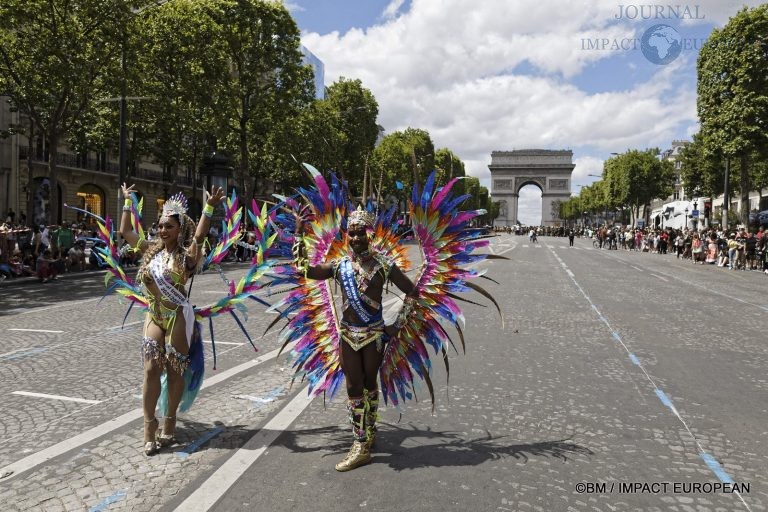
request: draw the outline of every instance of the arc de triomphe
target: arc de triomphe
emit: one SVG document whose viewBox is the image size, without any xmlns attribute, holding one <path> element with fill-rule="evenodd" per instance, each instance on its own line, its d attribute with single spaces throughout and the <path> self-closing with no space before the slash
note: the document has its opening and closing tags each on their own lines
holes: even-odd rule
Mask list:
<svg viewBox="0 0 768 512">
<path fill-rule="evenodd" d="M 500 213 L 494 223 L 499 226 L 514 226 L 518 221 L 518 202 L 520 189 L 529 184 L 537 185 L 542 190 L 542 209 L 541 224 L 545 226 L 554 226 L 560 223 L 557 207 L 558 201 L 567 201 L 570 197 L 571 175 L 575 165 L 572 161 L 573 152 L 569 150 L 524 149 L 511 151 L 494 151 L 491 155 L 491 163 L 489 167 L 492 179 L 491 193 L 493 201 L 500 201 Z"/>
</svg>

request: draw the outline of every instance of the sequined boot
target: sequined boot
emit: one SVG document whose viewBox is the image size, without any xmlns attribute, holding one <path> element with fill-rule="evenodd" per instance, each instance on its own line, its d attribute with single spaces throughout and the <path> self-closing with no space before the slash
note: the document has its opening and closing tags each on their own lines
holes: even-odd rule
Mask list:
<svg viewBox="0 0 768 512">
<path fill-rule="evenodd" d="M 367 444 L 367 437 L 364 422 L 367 405 L 365 398 L 349 398 L 347 405 L 349 420 L 352 425 L 352 429 L 354 440 L 352 447 L 344 459 L 335 466 L 336 470 L 342 472 L 351 470 L 371 462 L 371 457 L 369 448 Z"/>
<path fill-rule="evenodd" d="M 349 471 L 366 464 L 370 463 L 371 459 L 370 451 L 366 442 L 355 440 L 350 450 L 345 458 L 340 462 L 336 464 L 335 469 L 340 472 Z"/>
</svg>

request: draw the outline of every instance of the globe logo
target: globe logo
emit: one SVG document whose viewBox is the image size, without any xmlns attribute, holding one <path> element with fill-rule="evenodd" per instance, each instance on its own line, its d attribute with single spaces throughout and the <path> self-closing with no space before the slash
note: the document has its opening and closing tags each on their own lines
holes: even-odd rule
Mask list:
<svg viewBox="0 0 768 512">
<path fill-rule="evenodd" d="M 641 49 L 644 56 L 651 62 L 658 65 L 664 65 L 668 64 L 677 58 L 681 52 L 682 47 L 680 34 L 673 27 L 663 24 L 657 24 L 646 30 L 641 39 Z"/>
</svg>

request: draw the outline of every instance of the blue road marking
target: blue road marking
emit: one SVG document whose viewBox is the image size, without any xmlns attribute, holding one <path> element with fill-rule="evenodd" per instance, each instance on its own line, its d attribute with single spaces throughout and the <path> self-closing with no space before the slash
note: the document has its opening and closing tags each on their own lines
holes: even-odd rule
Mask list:
<svg viewBox="0 0 768 512">
<path fill-rule="evenodd" d="M 656 394 L 663 404 L 671 409 L 675 409 L 671 401 L 664 392 L 659 389 L 656 389 L 655 392 Z"/>
<path fill-rule="evenodd" d="M 726 483 L 733 484 L 734 481 L 715 459 L 709 454 L 705 452 L 701 452 L 700 456 L 703 460 L 715 474 L 719 478 L 721 482 Z"/>
<path fill-rule="evenodd" d="M 641 366 L 641 364 L 638 358 L 632 353 L 629 354 L 630 359 L 635 365 L 640 366 Z"/>
<path fill-rule="evenodd" d="M 13 360 L 22 358 L 30 356 L 44 352 L 48 350 L 47 348 L 34 348 L 32 349 L 7 355 L 0 358 L 0 360 Z"/>
<path fill-rule="evenodd" d="M 106 498 L 101 502 L 95 506 L 89 509 L 89 512 L 100 512 L 106 510 L 107 507 L 112 504 L 123 499 L 127 494 L 127 492 L 123 490 L 119 490 L 112 495 Z"/>
<path fill-rule="evenodd" d="M 613 331 L 612 334 L 613 338 L 618 342 L 621 342 L 621 337 L 617 331 Z"/>
<path fill-rule="evenodd" d="M 186 446 L 186 450 L 174 453 L 180 458 L 185 459 L 187 458 L 198 449 L 205 443 L 223 431 L 225 427 L 219 426 L 207 432 L 202 436 L 193 442 Z"/>
</svg>

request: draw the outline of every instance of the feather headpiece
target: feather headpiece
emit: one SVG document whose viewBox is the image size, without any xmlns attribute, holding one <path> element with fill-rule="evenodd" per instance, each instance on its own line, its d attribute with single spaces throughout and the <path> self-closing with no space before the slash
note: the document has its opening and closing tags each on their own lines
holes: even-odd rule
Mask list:
<svg viewBox="0 0 768 512">
<path fill-rule="evenodd" d="M 375 218 L 374 214 L 365 210 L 359 205 L 356 210 L 349 214 L 347 223 L 348 227 L 355 225 L 362 225 L 368 228 L 373 228 L 375 223 Z"/>
<path fill-rule="evenodd" d="M 188 207 L 188 203 L 186 197 L 180 192 L 167 199 L 165 202 L 162 209 L 163 216 L 178 215 L 182 219 L 184 214 L 186 214 Z"/>
</svg>

